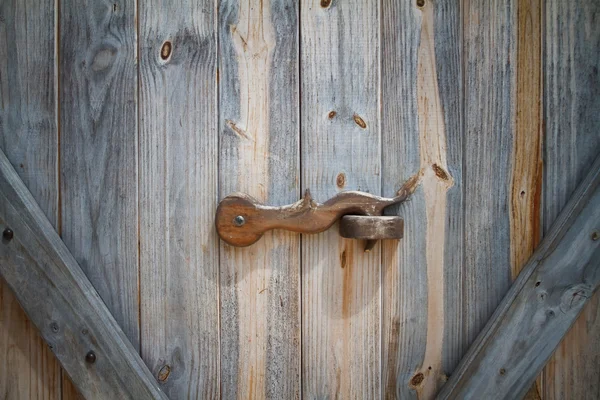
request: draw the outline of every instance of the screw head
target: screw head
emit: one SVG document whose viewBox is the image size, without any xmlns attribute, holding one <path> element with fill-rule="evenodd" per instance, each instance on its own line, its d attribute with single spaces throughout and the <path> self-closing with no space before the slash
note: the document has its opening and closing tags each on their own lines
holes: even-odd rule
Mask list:
<svg viewBox="0 0 600 400">
<path fill-rule="evenodd" d="M 245 220 L 243 216 L 239 215 L 235 217 L 233 221 L 234 225 L 240 227 L 244 225 L 245 224 Z"/>
<path fill-rule="evenodd" d="M 89 351 L 86 355 L 85 358 L 86 362 L 92 364 L 96 361 L 96 356 L 94 352 L 93 351 Z"/>
<path fill-rule="evenodd" d="M 3 235 L 2 236 L 5 241 L 10 241 L 12 240 L 14 236 L 14 232 L 9 228 L 7 228 L 3 231 Z"/>
</svg>

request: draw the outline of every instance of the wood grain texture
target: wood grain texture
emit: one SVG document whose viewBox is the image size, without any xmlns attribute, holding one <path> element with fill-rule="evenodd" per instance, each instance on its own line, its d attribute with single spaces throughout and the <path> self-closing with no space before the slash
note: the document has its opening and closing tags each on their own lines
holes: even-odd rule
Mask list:
<svg viewBox="0 0 600 400">
<path fill-rule="evenodd" d="M 382 60 L 382 132 L 384 144 L 383 161 L 384 195 L 399 181 L 416 173 L 419 178 L 419 186 L 413 198 L 396 210 L 405 218 L 406 228 L 405 238 L 397 244 L 384 244 L 383 261 L 383 389 L 385 398 L 432 398 L 443 383 L 461 354 L 461 282 L 457 282 L 455 276 L 461 273 L 462 256 L 462 133 L 460 8 L 455 2 L 424 2 L 421 7 L 417 2 L 384 2 L 382 26 L 382 53 L 386 55 Z"/>
<path fill-rule="evenodd" d="M 216 86 L 217 50 L 214 2 L 185 0 L 175 1 L 152 0 L 139 4 L 140 62 L 140 217 L 142 356 L 170 398 L 217 398 L 219 394 L 218 241 L 213 226 L 217 197 L 217 97 Z"/>
<path fill-rule="evenodd" d="M 510 246 L 511 278 L 515 279 L 537 246 L 540 239 L 542 183 L 542 106 L 542 25 L 542 5 L 540 0 L 519 0 L 517 6 L 518 19 L 517 24 L 517 64 L 516 71 L 517 77 L 515 130 L 513 138 L 512 149 L 510 195 Z"/>
<path fill-rule="evenodd" d="M 56 100 L 57 95 L 55 17 L 54 1 L 15 1 L 0 2 L 0 148 L 7 154 L 10 161 L 37 201 L 53 226 L 57 226 L 58 210 L 58 142 Z M 38 331 L 27 317 L 4 280 L 0 279 L 0 372 L 0 398 L 7 400 L 20 399 L 56 399 L 60 397 L 60 368 L 54 356 L 39 335 Z"/>
<path fill-rule="evenodd" d="M 20 179 L 4 154 L 0 150 L 0 231 L 10 228 L 15 234 L 9 239 L 3 233 L 0 245 L 0 272 L 9 285 L 28 314 L 81 393 L 87 398 L 100 399 L 166 399 L 158 385 L 98 294 Z M 87 361 L 87 355 L 92 350 L 97 358 L 93 364 Z"/>
<path fill-rule="evenodd" d="M 137 83 L 135 13 L 135 2 L 127 0 L 120 3 L 64 0 L 60 8 L 60 117 L 61 231 L 63 240 L 137 350 L 139 347 L 137 171 Z"/>
<path fill-rule="evenodd" d="M 510 254 L 510 225 L 509 221 L 511 166 L 515 125 L 516 63 L 507 61 L 517 59 L 516 49 L 517 27 L 517 9 L 515 1 L 495 1 L 471 0 L 464 3 L 464 108 L 465 112 L 463 177 L 464 183 L 464 220 L 465 232 L 463 281 L 462 313 L 463 333 L 467 344 L 471 343 L 489 318 L 510 286 L 511 281 Z"/>
<path fill-rule="evenodd" d="M 303 0 L 301 4 L 301 99 L 302 181 L 303 189 L 310 189 L 315 198 L 330 198 L 341 190 L 359 190 L 379 195 L 381 191 L 381 148 L 379 118 L 379 1 L 354 1 Z M 302 238 L 302 393 L 305 398 L 376 398 L 380 396 L 380 344 L 381 300 L 380 245 L 367 254 L 363 250 L 365 246 L 351 239 L 341 239 L 335 228 L 321 234 Z"/>
<path fill-rule="evenodd" d="M 588 174 L 555 222 L 530 260 L 524 267 L 521 273 L 440 394 L 439 398 L 479 399 L 484 398 L 522 398 L 552 353 L 600 284 L 600 240 L 592 236 L 593 231 L 597 233 L 600 222 L 600 156 L 592 165 Z"/>
<path fill-rule="evenodd" d="M 234 192 L 244 192 L 263 203 L 278 206 L 295 202 L 300 198 L 299 185 L 298 8 L 297 1 L 267 0 L 259 2 L 229 0 L 220 2 L 218 13 L 219 35 L 219 134 L 220 141 L 219 177 L 220 199 Z M 234 248 L 222 242 L 220 259 L 221 371 L 221 397 L 226 398 L 300 398 L 300 386 L 299 245 L 300 235 L 283 231 L 274 231 L 264 235 L 262 239 L 249 248 Z"/>
<path fill-rule="evenodd" d="M 544 163 L 543 231 L 547 232 L 600 151 L 600 62 L 600 4 L 596 1 L 588 0 L 571 3 L 555 0 L 546 2 L 545 10 L 544 95 L 544 121 L 546 129 Z M 585 307 L 582 313 L 557 350 L 544 371 L 542 393 L 543 399 L 595 399 L 600 397 L 600 298 L 597 292 Z"/>
<path fill-rule="evenodd" d="M 513 138 L 509 217 L 511 278 L 515 279 L 537 246 L 541 236 L 541 213 L 543 154 L 542 109 L 542 4 L 540 0 L 517 0 L 517 66 L 515 131 Z M 528 400 L 540 400 L 539 390 L 542 374 L 524 397 Z"/>
<path fill-rule="evenodd" d="M 64 0 L 59 10 L 60 59 L 59 63 L 60 167 L 60 192 L 61 198 L 60 223 L 63 240 L 110 310 L 135 348 L 139 350 L 139 284 L 137 188 L 137 117 L 136 6 L 133 0 L 103 2 Z M 63 379 L 64 392 L 74 393 L 68 380 Z M 90 266 L 102 266 L 96 270 Z"/>
</svg>

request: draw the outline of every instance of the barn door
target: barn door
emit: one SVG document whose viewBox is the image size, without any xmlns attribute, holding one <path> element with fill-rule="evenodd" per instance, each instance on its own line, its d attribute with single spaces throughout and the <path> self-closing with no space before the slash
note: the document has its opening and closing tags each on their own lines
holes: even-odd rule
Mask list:
<svg viewBox="0 0 600 400">
<path fill-rule="evenodd" d="M 0 145 L 169 398 L 357 398 L 433 399 L 490 316 L 600 150 L 599 6 L 597 1 L 527 0 L 214 0 L 10 1 L 0 3 Z M 418 183 L 410 199 L 385 211 L 404 218 L 404 239 L 380 242 L 366 254 L 360 241 L 341 238 L 336 227 L 312 236 L 276 229 L 249 247 L 237 248 L 220 241 L 213 225 L 218 201 L 235 192 L 245 193 L 270 206 L 295 203 L 307 188 L 318 203 L 350 189 L 390 197 L 411 177 Z M 78 395 L 29 324 L 12 295 L 3 285 L 0 289 L 0 371 L 20 371 L 16 374 L 0 372 L 0 392 L 8 398 L 73 398 Z M 600 322 L 597 293 L 529 393 L 540 398 L 594 398 L 598 393 Z"/>
</svg>

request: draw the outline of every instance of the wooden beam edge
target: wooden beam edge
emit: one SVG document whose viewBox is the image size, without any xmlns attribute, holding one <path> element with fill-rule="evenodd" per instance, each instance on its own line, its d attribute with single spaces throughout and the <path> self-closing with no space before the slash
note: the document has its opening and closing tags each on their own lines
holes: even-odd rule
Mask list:
<svg viewBox="0 0 600 400">
<path fill-rule="evenodd" d="M 588 203 L 600 188 L 600 157 L 598 155 L 589 172 L 559 216 L 548 233 L 525 266 L 484 328 L 469 349 L 448 381 L 437 395 L 438 399 L 458 398 L 460 394 L 464 394 L 473 379 L 473 375 L 470 369 L 474 364 L 481 365 L 486 357 L 493 357 L 486 353 L 486 349 L 497 339 L 499 329 L 509 323 L 514 314 L 508 313 L 516 303 L 529 297 L 528 284 L 531 277 L 543 266 L 546 259 L 562 242 L 570 226 L 584 209 L 590 209 L 594 206 Z M 556 341 L 548 351 L 536 355 L 538 363 L 535 368 L 530 368 L 524 380 L 524 375 L 518 375 L 521 380 L 519 384 L 525 391 L 534 382 L 536 377 L 550 358 L 559 341 Z M 591 298 L 591 294 L 582 300 L 577 307 L 578 311 L 569 315 L 569 325 L 562 336 L 567 333 L 579 314 L 583 306 Z M 488 384 L 490 387 L 499 383 L 490 375 Z M 582 232 L 576 238 L 585 237 L 589 239 L 590 232 Z M 597 279 L 592 288 L 592 294 L 597 288 L 599 283 Z M 513 338 L 513 343 L 522 338 Z M 594 254 L 592 249 L 589 254 Z M 532 365 L 534 360 L 529 360 Z M 502 385 L 506 386 L 505 380 Z M 543 340 L 543 336 L 538 339 Z"/>
<path fill-rule="evenodd" d="M 82 394 L 87 398 L 103 399 L 128 398 L 143 398 L 166 399 L 158 384 L 113 317 L 98 294 L 56 232 L 15 171 L 4 153 L 0 150 L 0 230 L 3 234 L 0 245 L 0 273 L 14 292 L 19 302 Z M 3 235 L 7 227 L 13 231 L 12 235 Z"/>
</svg>

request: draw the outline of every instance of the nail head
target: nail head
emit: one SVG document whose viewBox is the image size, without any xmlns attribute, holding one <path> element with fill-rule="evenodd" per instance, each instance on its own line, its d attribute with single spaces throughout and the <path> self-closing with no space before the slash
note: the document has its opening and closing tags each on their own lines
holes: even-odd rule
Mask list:
<svg viewBox="0 0 600 400">
<path fill-rule="evenodd" d="M 12 240 L 14 236 L 14 232 L 9 228 L 6 228 L 3 232 L 3 239 L 7 241 L 11 241 Z"/>
<path fill-rule="evenodd" d="M 89 351 L 86 355 L 85 359 L 87 363 L 93 364 L 96 360 L 96 356 L 94 352 L 93 351 Z"/>
</svg>

